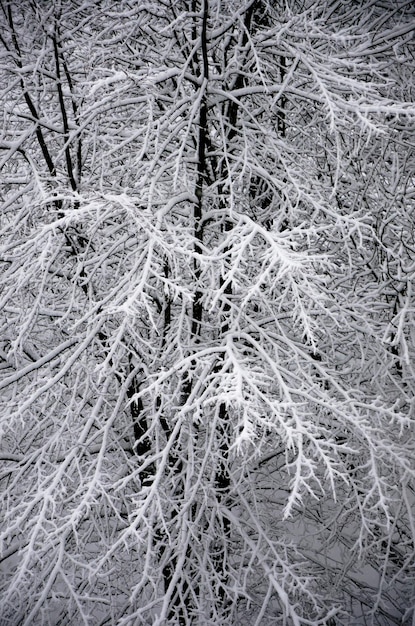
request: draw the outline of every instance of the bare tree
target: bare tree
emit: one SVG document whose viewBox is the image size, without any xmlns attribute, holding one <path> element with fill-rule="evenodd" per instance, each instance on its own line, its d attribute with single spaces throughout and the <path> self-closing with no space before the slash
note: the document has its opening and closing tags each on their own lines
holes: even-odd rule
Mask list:
<svg viewBox="0 0 415 626">
<path fill-rule="evenodd" d="M 0 348 L 2 521 L 0 525 L 2 572 L 0 615 L 10 624 L 293 624 L 408 624 L 414 615 L 414 506 L 413 379 L 414 166 L 413 129 L 414 10 L 411 2 L 361 3 L 240 0 L 53 2 L 2 0 L 1 81 L 3 125 L 0 147 L 2 180 Z"/>
</svg>

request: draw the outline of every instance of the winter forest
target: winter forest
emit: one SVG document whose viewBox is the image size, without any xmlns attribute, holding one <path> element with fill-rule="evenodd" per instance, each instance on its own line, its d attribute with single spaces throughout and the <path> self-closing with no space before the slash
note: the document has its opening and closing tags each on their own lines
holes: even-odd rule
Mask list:
<svg viewBox="0 0 415 626">
<path fill-rule="evenodd" d="M 415 4 L 406 0 L 0 0 L 0 573 L 0 626 L 382 626 L 415 624 L 415 302 L 412 292 L 415 269 Z"/>
</svg>

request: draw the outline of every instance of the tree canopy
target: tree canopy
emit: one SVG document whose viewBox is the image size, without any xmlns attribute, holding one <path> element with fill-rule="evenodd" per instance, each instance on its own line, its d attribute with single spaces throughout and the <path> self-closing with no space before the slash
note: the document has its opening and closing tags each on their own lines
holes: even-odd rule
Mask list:
<svg viewBox="0 0 415 626">
<path fill-rule="evenodd" d="M 0 85 L 3 126 L 0 139 L 1 202 L 0 227 L 0 345 L 1 615 L 5 624 L 164 625 L 293 625 L 411 624 L 415 616 L 414 375 L 415 165 L 414 136 L 415 9 L 411 1 L 219 0 L 81 1 L 1 0 Z"/>
</svg>

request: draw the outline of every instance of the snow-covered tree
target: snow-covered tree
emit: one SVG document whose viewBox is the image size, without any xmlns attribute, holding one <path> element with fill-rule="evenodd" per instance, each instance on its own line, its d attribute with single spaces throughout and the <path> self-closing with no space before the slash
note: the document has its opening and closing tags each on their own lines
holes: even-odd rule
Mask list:
<svg viewBox="0 0 415 626">
<path fill-rule="evenodd" d="M 413 86 L 415 10 L 412 2 L 318 2 L 314 0 L 152 0 L 148 2 L 1 0 L 1 91 L 2 95 L 0 257 L 0 338 L 1 616 L 5 624 L 163 625 L 412 624 L 415 606 L 414 427 L 413 401 L 414 317 L 415 111 Z"/>
</svg>

